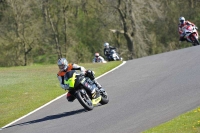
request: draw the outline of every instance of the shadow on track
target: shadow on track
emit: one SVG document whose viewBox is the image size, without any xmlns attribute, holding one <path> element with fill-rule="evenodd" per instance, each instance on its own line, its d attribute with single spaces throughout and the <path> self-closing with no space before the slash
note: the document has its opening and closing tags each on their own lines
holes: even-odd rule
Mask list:
<svg viewBox="0 0 200 133">
<path fill-rule="evenodd" d="M 30 121 L 17 124 L 12 125 L 4 128 L 4 129 L 7 128 L 13 127 L 16 126 L 22 126 L 32 124 L 41 122 L 51 120 L 60 118 L 69 116 L 79 114 L 85 112 L 87 112 L 87 110 L 83 109 L 79 109 L 81 110 L 78 110 L 67 112 L 62 113 L 54 115 L 51 115 L 44 117 L 43 118 Z"/>
</svg>

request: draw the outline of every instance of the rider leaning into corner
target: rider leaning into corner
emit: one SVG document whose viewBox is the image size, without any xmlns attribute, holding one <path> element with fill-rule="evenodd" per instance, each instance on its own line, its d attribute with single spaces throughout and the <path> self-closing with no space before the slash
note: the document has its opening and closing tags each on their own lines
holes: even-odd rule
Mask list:
<svg viewBox="0 0 200 133">
<path fill-rule="evenodd" d="M 193 26 L 197 29 L 198 29 L 195 25 L 195 24 L 187 20 L 186 21 L 184 17 L 180 17 L 179 20 L 179 26 L 178 24 L 179 32 L 179 39 L 180 43 L 182 41 L 187 41 L 187 39 L 183 37 L 185 36 L 184 31 L 184 27 L 188 25 L 192 25 Z"/>
<path fill-rule="evenodd" d="M 58 59 L 58 60 L 57 64 L 59 68 L 59 72 L 57 74 L 58 79 L 60 83 L 61 88 L 65 90 L 68 90 L 70 85 L 66 84 L 65 80 L 65 76 L 66 72 L 73 70 L 80 70 L 81 74 L 82 74 L 89 77 L 93 77 L 93 79 L 92 79 L 99 89 L 103 87 L 96 81 L 96 80 L 94 76 L 94 72 L 90 70 L 86 70 L 83 66 L 80 66 L 76 64 L 73 64 L 69 63 L 68 65 L 68 60 L 67 62 L 66 58 L 62 58 Z M 98 91 L 97 93 L 95 89 L 93 89 L 92 91 L 91 89 L 92 99 L 92 103 L 96 103 L 93 101 L 97 101 L 98 98 L 99 100 L 100 95 Z M 66 97 L 69 102 L 73 102 L 75 99 L 74 94 L 73 96 L 73 91 L 68 91 L 68 92 Z"/>
<path fill-rule="evenodd" d="M 109 43 L 107 42 L 105 43 L 104 44 L 104 55 L 108 58 L 106 59 L 110 60 L 110 51 L 113 49 L 117 49 L 115 47 L 109 46 Z"/>
</svg>

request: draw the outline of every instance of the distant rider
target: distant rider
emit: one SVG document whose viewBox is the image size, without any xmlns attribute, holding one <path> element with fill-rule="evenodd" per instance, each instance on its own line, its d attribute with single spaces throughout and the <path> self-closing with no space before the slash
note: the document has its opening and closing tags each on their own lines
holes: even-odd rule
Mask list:
<svg viewBox="0 0 200 133">
<path fill-rule="evenodd" d="M 67 72 L 73 70 L 80 70 L 81 74 L 85 74 L 83 75 L 90 77 L 94 77 L 93 79 L 92 79 L 99 89 L 101 88 L 101 85 L 95 80 L 94 73 L 94 72 L 90 70 L 86 70 L 83 66 L 80 66 L 76 64 L 70 64 L 72 63 L 68 64 L 68 63 L 66 59 L 67 58 L 62 58 L 58 59 L 57 65 L 58 65 L 60 71 L 57 74 L 58 79 L 60 83 L 60 85 L 63 89 L 67 90 L 69 89 L 69 85 L 64 83 L 66 79 L 64 77 L 66 73 Z M 68 91 L 67 96 L 68 97 L 66 97 L 69 102 L 73 102 L 75 99 L 75 98 L 72 91 Z M 100 94 L 95 91 L 96 90 L 91 90 L 92 96 L 93 100 L 92 98 L 92 104 L 93 102 L 94 101 L 100 97 Z"/>
<path fill-rule="evenodd" d="M 106 62 L 102 56 L 101 57 L 99 53 L 95 53 L 95 57 L 93 59 L 93 63 L 106 63 Z"/>
<path fill-rule="evenodd" d="M 195 27 L 197 29 L 198 29 L 195 25 L 195 24 L 189 21 L 186 21 L 184 17 L 180 17 L 179 20 L 179 26 L 178 24 L 179 32 L 179 41 L 187 41 L 187 39 L 183 37 L 185 36 L 184 31 L 184 29 L 187 27 L 185 26 L 191 25 Z"/>
<path fill-rule="evenodd" d="M 110 44 L 107 42 L 105 43 L 104 44 L 104 54 L 107 58 L 108 61 L 112 60 L 110 56 L 111 54 L 111 50 L 114 50 L 112 49 L 116 50 L 116 48 L 108 45 Z"/>
</svg>

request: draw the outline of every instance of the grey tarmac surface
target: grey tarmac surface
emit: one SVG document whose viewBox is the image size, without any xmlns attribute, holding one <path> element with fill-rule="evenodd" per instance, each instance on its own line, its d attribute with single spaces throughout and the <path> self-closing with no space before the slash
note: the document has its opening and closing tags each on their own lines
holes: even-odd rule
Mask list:
<svg viewBox="0 0 200 133">
<path fill-rule="evenodd" d="M 132 60 L 126 62 L 126 64 L 112 72 L 98 79 L 98 80 L 106 90 L 109 95 L 110 101 L 107 105 L 97 106 L 91 111 L 85 111 L 76 99 L 73 103 L 70 103 L 63 97 L 55 101 L 51 104 L 4 129 L 0 130 L 0 133 L 138 133 L 168 121 L 181 114 L 200 106 L 200 46 L 192 47 L 164 53 Z"/>
</svg>

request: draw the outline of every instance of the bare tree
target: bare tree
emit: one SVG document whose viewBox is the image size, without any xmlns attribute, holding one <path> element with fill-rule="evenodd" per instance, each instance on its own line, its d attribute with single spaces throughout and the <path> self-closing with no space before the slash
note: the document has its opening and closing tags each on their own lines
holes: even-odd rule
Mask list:
<svg viewBox="0 0 200 133">
<path fill-rule="evenodd" d="M 80 1 L 70 1 L 54 0 L 56 1 L 43 0 L 43 11 L 45 20 L 48 20 L 52 31 L 53 37 L 55 43 L 56 49 L 55 47 L 58 58 L 63 57 L 65 57 L 67 52 L 67 48 L 69 45 L 68 43 L 70 39 L 68 39 L 69 30 L 68 30 L 70 26 L 69 21 L 73 20 L 71 19 L 77 16 L 75 14 L 73 17 L 73 10 L 76 10 L 76 4 Z M 67 19 L 70 18 L 69 20 Z"/>
<path fill-rule="evenodd" d="M 12 46 L 14 46 L 9 50 L 14 50 L 8 54 L 12 57 L 11 60 L 16 63 L 12 65 L 22 65 L 26 66 L 28 61 L 28 56 L 32 49 L 36 39 L 39 34 L 38 33 L 37 22 L 35 18 L 36 18 L 32 9 L 33 7 L 34 9 L 37 4 L 37 2 L 32 2 L 29 0 L 23 0 L 19 1 L 11 0 L 7 0 L 7 6 L 8 10 L 3 14 L 10 17 L 3 20 L 4 25 L 5 23 L 9 24 L 7 25 L 1 29 L 3 35 L 1 36 L 3 40 Z"/>
<path fill-rule="evenodd" d="M 61 58 L 62 56 L 61 47 L 59 41 L 59 32 L 57 26 L 58 28 L 59 22 L 59 16 L 61 15 L 59 15 L 61 11 L 59 8 L 59 6 L 56 6 L 50 3 L 49 0 L 45 0 L 44 2 L 43 0 L 43 5 L 45 5 L 44 12 L 48 19 L 50 23 L 52 31 L 54 36 L 53 36 L 55 41 L 57 56 L 58 54 L 58 58 Z M 53 1 L 56 2 L 58 3 L 58 1 Z"/>
<path fill-rule="evenodd" d="M 154 20 L 155 14 L 160 17 L 159 7 L 160 5 L 159 1 L 153 0 L 147 0 L 149 1 L 143 0 L 120 0 L 114 1 L 108 0 L 110 1 L 104 1 L 104 2 L 103 6 L 109 8 L 111 8 L 118 11 L 120 23 L 122 29 L 118 30 L 119 27 L 112 27 L 111 31 L 118 34 L 119 33 L 123 34 L 126 40 L 128 49 L 130 54 L 129 58 L 132 59 L 135 57 L 139 57 L 148 55 L 148 46 L 146 42 L 149 41 L 148 35 L 147 32 L 145 25 L 146 22 L 154 22 Z M 100 1 L 102 5 L 103 1 Z"/>
</svg>

